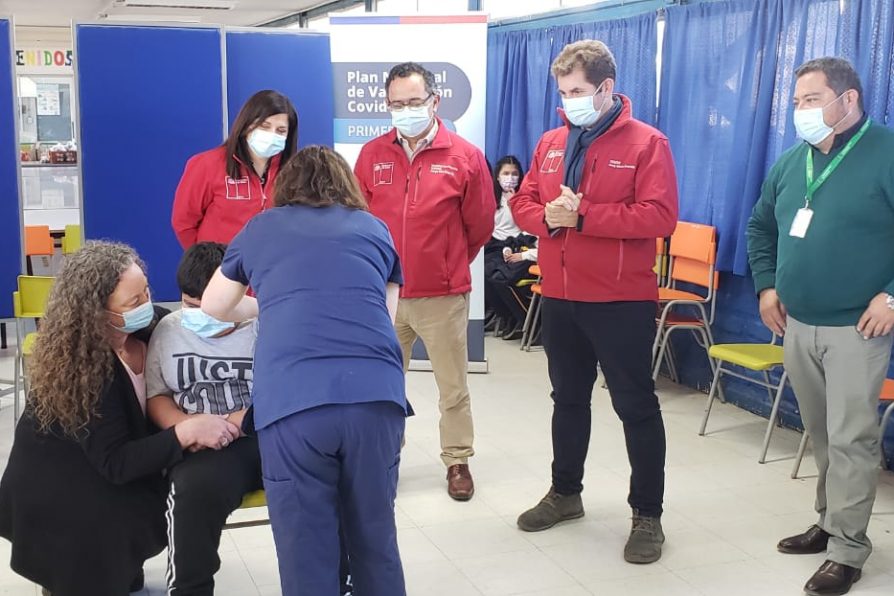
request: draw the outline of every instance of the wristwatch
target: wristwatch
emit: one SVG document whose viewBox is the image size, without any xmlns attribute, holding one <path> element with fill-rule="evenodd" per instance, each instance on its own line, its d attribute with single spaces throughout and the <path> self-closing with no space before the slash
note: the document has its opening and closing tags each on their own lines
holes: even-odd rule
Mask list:
<svg viewBox="0 0 894 596">
<path fill-rule="evenodd" d="M 886 294 L 886 303 L 889 309 L 894 310 L 894 295 L 890 294 Z"/>
</svg>

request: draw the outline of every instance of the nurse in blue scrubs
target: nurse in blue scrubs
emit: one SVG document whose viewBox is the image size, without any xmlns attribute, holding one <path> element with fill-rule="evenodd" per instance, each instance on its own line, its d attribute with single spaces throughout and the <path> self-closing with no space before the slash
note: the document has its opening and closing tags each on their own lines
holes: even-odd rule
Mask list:
<svg viewBox="0 0 894 596">
<path fill-rule="evenodd" d="M 370 214 L 347 162 L 329 148 L 313 146 L 298 152 L 279 174 L 273 208 L 254 217 L 230 244 L 221 267 L 202 296 L 202 310 L 217 319 L 235 321 L 260 316 L 254 364 L 254 416 L 260 444 L 263 475 L 285 596 L 336 596 L 339 592 L 339 515 L 345 532 L 355 590 L 365 596 L 405 596 L 406 592 L 397 542 L 394 509 L 401 446 L 408 409 L 400 348 L 393 325 L 402 277 L 398 258 L 386 225 Z M 248 285 L 254 290 L 258 300 L 244 297 Z"/>
</svg>

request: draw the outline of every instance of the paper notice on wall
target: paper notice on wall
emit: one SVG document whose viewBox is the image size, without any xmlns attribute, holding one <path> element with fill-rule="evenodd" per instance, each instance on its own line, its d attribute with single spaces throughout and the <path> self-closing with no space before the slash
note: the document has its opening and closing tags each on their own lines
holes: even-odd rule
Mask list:
<svg viewBox="0 0 894 596">
<path fill-rule="evenodd" d="M 37 112 L 38 116 L 57 116 L 61 115 L 60 102 L 60 94 L 57 85 L 38 85 L 37 92 Z"/>
</svg>

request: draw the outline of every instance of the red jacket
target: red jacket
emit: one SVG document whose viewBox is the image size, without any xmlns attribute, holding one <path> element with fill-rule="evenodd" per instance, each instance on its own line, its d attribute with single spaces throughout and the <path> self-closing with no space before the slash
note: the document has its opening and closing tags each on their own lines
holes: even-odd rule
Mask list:
<svg viewBox="0 0 894 596">
<path fill-rule="evenodd" d="M 621 95 L 622 111 L 610 128 L 593 142 L 587 152 L 580 188 L 573 190 L 584 194 L 578 211 L 582 218 L 580 229 L 562 228 L 552 236 L 544 220 L 545 205 L 560 196 L 564 173 L 564 156 L 569 129 L 567 125 L 545 133 L 537 145 L 531 167 L 519 191 L 510 201 L 513 217 L 521 229 L 538 236 L 538 260 L 543 276 L 543 296 L 583 302 L 657 301 L 655 238 L 669 236 L 675 228 L 678 214 L 678 197 L 674 163 L 667 139 L 660 131 L 632 118 L 630 100 Z"/>
<path fill-rule="evenodd" d="M 194 155 L 187 163 L 184 172 L 176 191 L 172 211 L 172 227 L 184 250 L 197 242 L 210 241 L 229 244 L 253 216 L 272 206 L 274 183 L 280 164 L 280 155 L 271 158 L 267 176 L 266 185 L 262 186 L 259 178 L 252 168 L 243 166 L 242 171 L 247 173 L 246 177 L 234 180 L 227 175 L 225 146 Z"/>
<path fill-rule="evenodd" d="M 471 275 L 469 265 L 490 238 L 494 225 L 495 200 L 492 179 L 483 154 L 478 148 L 449 130 L 439 120 L 439 130 L 430 146 L 419 152 L 411 163 L 394 130 L 371 141 L 362 148 L 355 166 L 355 173 L 372 213 L 388 225 L 402 264 L 405 284 L 400 295 L 406 298 L 430 297 L 468 293 L 471 289 Z"/>
</svg>

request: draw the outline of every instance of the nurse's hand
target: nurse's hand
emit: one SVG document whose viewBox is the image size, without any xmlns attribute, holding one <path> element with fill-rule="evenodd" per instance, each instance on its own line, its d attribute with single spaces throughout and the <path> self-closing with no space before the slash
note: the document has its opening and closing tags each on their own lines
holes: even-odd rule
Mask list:
<svg viewBox="0 0 894 596">
<path fill-rule="evenodd" d="M 175 432 L 183 448 L 193 451 L 198 449 L 207 448 L 218 450 L 224 448 L 236 440 L 240 435 L 239 428 L 221 416 L 206 414 L 196 414 L 175 425 Z"/>
</svg>

